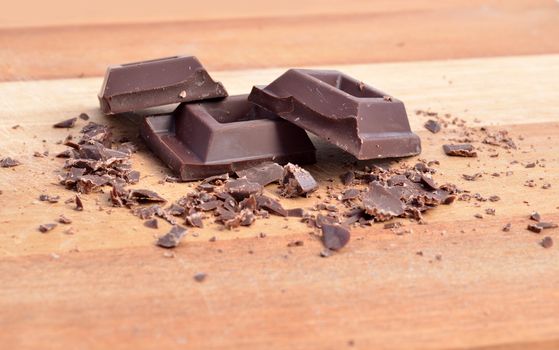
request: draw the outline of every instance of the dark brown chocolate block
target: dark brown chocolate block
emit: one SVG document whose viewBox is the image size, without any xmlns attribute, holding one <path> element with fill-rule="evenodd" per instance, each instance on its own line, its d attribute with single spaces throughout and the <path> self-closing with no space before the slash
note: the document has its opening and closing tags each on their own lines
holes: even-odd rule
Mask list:
<svg viewBox="0 0 559 350">
<path fill-rule="evenodd" d="M 411 132 L 404 104 L 395 98 L 337 71 L 325 70 L 290 69 L 266 87 L 254 87 L 248 99 L 252 102 L 309 131 L 352 154 L 359 159 L 368 159 L 410 156 L 419 154 L 421 150 L 419 137 Z"/>
<path fill-rule="evenodd" d="M 196 57 L 176 56 L 154 60 L 118 65 L 113 65 L 108 67 L 99 97 L 101 110 L 106 114 L 112 114 L 135 111 L 150 107 L 166 105 L 175 103 L 226 97 L 227 93 L 222 84 L 214 81 Z"/>
<path fill-rule="evenodd" d="M 179 174 L 181 180 L 186 181 L 201 179 L 213 175 L 231 172 L 251 167 L 264 161 L 272 161 L 283 164 L 290 162 L 301 164 L 315 163 L 315 149 L 304 130 L 248 102 L 247 95 L 237 95 L 219 101 L 182 104 L 170 115 L 159 115 L 146 118 L 141 127 L 141 134 L 151 150 L 171 168 Z"/>
</svg>

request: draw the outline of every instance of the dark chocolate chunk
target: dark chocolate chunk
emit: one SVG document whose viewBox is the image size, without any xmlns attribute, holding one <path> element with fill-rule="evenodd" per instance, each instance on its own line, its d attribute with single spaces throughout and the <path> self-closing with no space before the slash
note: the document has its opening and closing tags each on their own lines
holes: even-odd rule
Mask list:
<svg viewBox="0 0 559 350">
<path fill-rule="evenodd" d="M 75 117 L 57 123 L 52 126 L 55 128 L 70 128 L 74 127 L 76 122 L 78 118 L 76 117 Z"/>
<path fill-rule="evenodd" d="M 194 227 L 203 228 L 203 215 L 199 212 L 194 212 L 186 216 L 186 221 L 189 225 Z"/>
<path fill-rule="evenodd" d="M 193 278 L 196 282 L 202 282 L 207 278 L 207 274 L 205 273 L 196 273 Z"/>
<path fill-rule="evenodd" d="M 161 247 L 166 248 L 175 248 L 180 242 L 180 241 L 186 233 L 188 231 L 184 228 L 179 226 L 173 226 L 171 230 L 166 234 L 162 236 L 158 239 L 156 244 Z"/>
<path fill-rule="evenodd" d="M 72 220 L 64 215 L 62 214 L 61 214 L 58 219 L 58 222 L 62 224 L 71 224 L 72 222 Z"/>
<path fill-rule="evenodd" d="M 251 167 L 264 161 L 272 161 L 282 164 L 289 162 L 300 164 L 315 163 L 315 149 L 304 130 L 248 102 L 246 95 L 232 96 L 220 101 L 182 104 L 170 115 L 161 115 L 145 118 L 141 127 L 141 134 L 149 147 L 161 160 L 177 173 L 181 180 L 186 181 L 201 179 L 212 175 L 232 172 Z"/>
<path fill-rule="evenodd" d="M 337 223 L 337 220 L 333 217 L 320 214 L 319 214 L 316 216 L 315 225 L 317 228 L 321 228 L 325 225 L 332 225 Z"/>
<path fill-rule="evenodd" d="M 200 209 L 203 211 L 209 211 L 214 210 L 219 206 L 221 202 L 217 200 L 210 200 L 212 201 L 205 202 L 199 205 L 199 209 Z"/>
<path fill-rule="evenodd" d="M 280 202 L 276 200 L 266 196 L 262 195 L 258 196 L 256 196 L 257 204 L 259 209 L 263 209 L 274 214 L 285 217 L 289 215 L 286 209 L 284 209 Z"/>
<path fill-rule="evenodd" d="M 344 191 L 342 196 L 341 199 L 343 201 L 354 199 L 358 197 L 360 193 L 359 189 L 351 188 Z"/>
<path fill-rule="evenodd" d="M 158 220 L 154 218 L 152 219 L 147 220 L 144 222 L 144 226 L 150 228 L 157 229 L 158 227 Z"/>
<path fill-rule="evenodd" d="M 251 182 L 260 184 L 261 186 L 265 186 L 271 183 L 279 182 L 283 174 L 283 167 L 277 163 L 269 162 L 265 162 L 261 164 L 251 168 L 236 171 L 236 175 L 240 178 L 245 178 Z"/>
<path fill-rule="evenodd" d="M 296 240 L 294 241 L 290 241 L 287 245 L 287 247 L 297 247 L 302 246 L 304 245 L 304 241 L 300 240 Z"/>
<path fill-rule="evenodd" d="M 369 190 L 363 194 L 362 199 L 364 208 L 366 213 L 374 217 L 378 221 L 385 221 L 397 216 L 404 214 L 404 207 L 399 198 L 395 197 L 393 193 L 383 186 L 374 182 L 369 185 Z"/>
<path fill-rule="evenodd" d="M 541 217 L 539 213 L 538 212 L 534 212 L 530 215 L 530 219 L 535 221 L 539 222 L 541 221 Z"/>
<path fill-rule="evenodd" d="M 207 177 L 202 180 L 201 184 L 205 184 L 220 185 L 224 183 L 225 181 L 229 180 L 229 174 L 227 173 L 223 173 L 225 174 L 220 174 Z"/>
<path fill-rule="evenodd" d="M 99 96 L 101 110 L 106 114 L 111 114 L 136 111 L 149 107 L 166 105 L 175 103 L 209 99 L 227 96 L 227 92 L 221 83 L 213 81 L 209 74 L 195 57 L 177 56 L 146 61 L 109 66 Z"/>
<path fill-rule="evenodd" d="M 540 242 L 540 245 L 544 248 L 551 248 L 553 245 L 553 239 L 551 237 L 547 236 Z"/>
<path fill-rule="evenodd" d="M 355 179 L 355 173 L 352 171 L 348 171 L 340 176 L 342 184 L 348 186 L 346 185 L 351 185 Z"/>
<path fill-rule="evenodd" d="M 265 87 L 254 86 L 249 97 L 250 101 L 309 131 L 361 159 L 400 157 L 420 154 L 420 138 L 411 131 L 404 105 L 401 101 L 340 72 L 325 70 L 291 69 Z"/>
<path fill-rule="evenodd" d="M 17 160 L 9 157 L 5 157 L 7 158 L 0 159 L 0 167 L 6 168 L 10 167 L 14 167 L 20 165 L 21 163 Z"/>
<path fill-rule="evenodd" d="M 90 118 L 88 114 L 85 113 L 81 113 L 79 116 L 79 118 L 85 121 L 89 120 L 89 118 Z"/>
<path fill-rule="evenodd" d="M 326 258 L 331 256 L 332 255 L 332 251 L 329 249 L 323 249 L 320 253 L 320 257 Z"/>
<path fill-rule="evenodd" d="M 444 153 L 450 156 L 471 157 L 477 157 L 477 153 L 474 148 L 471 144 L 456 144 L 454 145 L 447 144 L 443 145 L 443 147 Z"/>
<path fill-rule="evenodd" d="M 287 209 L 287 216 L 292 217 L 301 217 L 301 218 L 305 216 L 305 212 L 304 209 L 300 208 L 295 208 L 291 209 Z"/>
<path fill-rule="evenodd" d="M 321 230 L 322 228 L 322 241 L 325 248 L 332 250 L 338 250 L 342 248 L 349 242 L 350 238 L 350 231 L 340 225 L 332 224 L 323 224 Z"/>
<path fill-rule="evenodd" d="M 239 179 L 230 181 L 226 183 L 224 187 L 226 191 L 238 201 L 239 201 L 252 195 L 260 194 L 263 189 L 262 185 L 257 183 L 251 182 L 245 178 L 241 178 Z"/>
<path fill-rule="evenodd" d="M 39 227 L 39 231 L 43 233 L 45 233 L 52 230 L 53 229 L 58 225 L 53 223 L 49 223 L 47 224 L 41 224 Z"/>
<path fill-rule="evenodd" d="M 318 188 L 318 184 L 309 172 L 299 166 L 289 163 L 284 168 L 281 181 L 280 182 L 281 195 L 288 198 L 306 195 L 314 191 Z"/>
<path fill-rule="evenodd" d="M 80 197 L 79 196 L 75 196 L 75 203 L 76 205 L 75 210 L 79 211 L 83 211 L 84 207 L 83 203 Z"/>
<path fill-rule="evenodd" d="M 424 127 L 428 130 L 433 133 L 438 133 L 441 129 L 441 124 L 436 121 L 432 119 L 429 119 L 424 125 Z"/>
</svg>

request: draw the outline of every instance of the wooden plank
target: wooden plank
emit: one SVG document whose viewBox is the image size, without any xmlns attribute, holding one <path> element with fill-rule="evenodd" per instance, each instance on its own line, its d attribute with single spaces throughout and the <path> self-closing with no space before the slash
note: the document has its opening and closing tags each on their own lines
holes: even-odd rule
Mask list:
<svg viewBox="0 0 559 350">
<path fill-rule="evenodd" d="M 326 9 L 319 12 L 304 11 L 297 16 L 288 16 L 286 12 L 264 14 L 259 12 L 255 17 L 239 18 L 233 15 L 229 18 L 172 22 L 127 24 L 0 29 L 0 81 L 102 75 L 108 64 L 120 63 L 178 54 L 196 54 L 210 70 L 329 64 L 344 64 L 508 55 L 559 53 L 559 6 L 552 0 L 474 1 L 462 1 L 433 4 L 430 8 L 424 0 L 417 5 L 401 5 L 408 2 L 397 2 L 393 9 L 388 6 L 394 2 L 383 2 L 377 11 L 372 3 L 361 10 L 361 3 L 348 5 L 347 10 L 336 14 Z M 291 8 L 299 8 L 291 3 Z"/>
<path fill-rule="evenodd" d="M 188 237 L 172 259 L 163 257 L 161 250 L 153 246 L 153 231 L 143 228 L 142 222 L 123 209 L 108 210 L 105 194 L 84 196 L 87 210 L 79 213 L 63 203 L 51 205 L 35 202 L 39 193 L 61 194 L 64 199 L 73 194 L 54 184 L 61 161 L 47 158 L 31 162 L 33 151 L 47 149 L 53 153 L 62 148 L 54 143 L 68 132 L 51 128 L 52 123 L 86 110 L 96 121 L 113 124 L 117 133 L 135 138 L 137 118 L 102 117 L 96 110 L 99 79 L 0 83 L 0 156 L 12 155 L 24 161 L 21 167 L 0 170 L 0 327 L 0 341 L 8 348 L 36 347 L 46 343 L 53 348 L 83 347 L 140 348 L 263 348 L 273 342 L 275 348 L 342 348 L 353 342 L 356 348 L 556 348 L 559 344 L 559 271 L 557 246 L 546 250 L 537 244 L 543 237 L 526 231 L 527 215 L 536 209 L 548 220 L 559 221 L 559 140 L 559 107 L 554 89 L 559 81 L 559 55 L 336 67 L 406 100 L 413 128 L 423 137 L 423 158 L 441 160 L 437 181 L 458 183 L 461 187 L 486 196 L 497 194 L 503 199 L 495 203 L 458 202 L 450 206 L 442 206 L 427 214 L 428 225 L 406 224 L 414 233 L 398 237 L 380 226 L 354 230 L 352 242 L 339 254 L 326 260 L 318 257 L 321 246 L 302 223 L 275 218 L 260 221 L 253 227 L 237 231 L 220 231 L 215 225 Z M 432 135 L 420 128 L 425 119 L 411 111 L 428 108 L 463 118 L 473 125 L 495 125 L 510 131 L 520 150 L 511 153 L 498 149 L 499 158 L 489 158 L 486 150 L 477 160 L 444 157 L 440 145 L 454 135 L 450 132 Z M 134 156 L 134 166 L 144 174 L 139 186 L 152 188 L 171 200 L 187 192 L 191 184 L 157 184 L 167 171 L 144 149 Z M 242 93 L 253 83 L 269 82 L 282 70 L 272 69 L 214 73 L 234 93 Z M 322 182 L 341 173 L 345 156 L 333 148 L 320 143 L 320 163 L 309 168 Z M 36 230 L 38 224 L 54 220 L 61 212 L 75 219 L 76 235 L 67 236 L 58 229 L 44 235 Z M 310 206 L 320 200 L 315 197 L 284 202 L 287 207 Z M 489 172 L 476 182 L 465 182 L 460 176 L 482 170 Z M 524 168 L 522 163 L 545 158 L 545 167 Z M 191 280 L 194 273 L 202 271 L 210 275 L 201 285 Z M 488 207 L 496 208 L 496 216 L 472 217 Z M 286 244 L 293 239 L 304 239 L 304 247 L 286 248 Z M 491 177 L 494 172 L 514 171 L 511 176 Z M 530 189 L 522 184 L 533 178 L 539 185 Z M 505 222 L 512 222 L 512 232 L 500 231 Z M 557 229 L 545 233 L 558 241 Z M 539 188 L 544 181 L 553 184 L 549 190 Z M 258 232 L 267 232 L 268 238 L 257 238 Z M 525 86 L 536 87 L 527 96 Z M 164 233 L 168 225 L 155 232 Z M 216 235 L 217 242 L 206 241 Z"/>
</svg>

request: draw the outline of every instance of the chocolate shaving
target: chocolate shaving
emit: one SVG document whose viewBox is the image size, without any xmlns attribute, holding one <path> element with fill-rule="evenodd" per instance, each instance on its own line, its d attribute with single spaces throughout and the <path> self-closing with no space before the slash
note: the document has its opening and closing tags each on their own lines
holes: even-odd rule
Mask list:
<svg viewBox="0 0 559 350">
<path fill-rule="evenodd" d="M 283 207 L 279 201 L 263 195 L 256 196 L 256 197 L 258 208 L 259 209 L 263 209 L 273 214 L 286 217 L 288 214 L 287 210 L 283 208 Z"/>
<path fill-rule="evenodd" d="M 305 212 L 304 209 L 300 208 L 294 208 L 292 209 L 288 209 L 287 212 L 287 216 L 290 217 L 301 217 L 301 218 L 305 216 Z"/>
<path fill-rule="evenodd" d="M 351 188 L 344 191 L 343 194 L 341 198 L 342 201 L 346 201 L 354 199 L 358 197 L 360 193 L 359 189 Z"/>
<path fill-rule="evenodd" d="M 538 222 L 542 221 L 541 220 L 541 217 L 539 213 L 537 212 L 533 212 L 532 214 L 531 212 L 530 219 Z"/>
<path fill-rule="evenodd" d="M 234 198 L 239 201 L 252 195 L 260 194 L 263 189 L 262 185 L 257 183 L 251 182 L 245 178 L 242 178 L 237 180 L 233 180 L 226 183 L 224 187 L 227 192 Z"/>
<path fill-rule="evenodd" d="M 471 144 L 456 144 L 454 145 L 447 144 L 443 145 L 443 147 L 444 152 L 449 156 L 470 157 L 477 157 L 477 153 L 474 148 Z"/>
<path fill-rule="evenodd" d="M 325 224 L 322 227 L 322 241 L 325 248 L 336 251 L 342 248 L 349 242 L 350 238 L 350 231 L 347 229 L 339 225 Z"/>
<path fill-rule="evenodd" d="M 75 117 L 57 123 L 52 126 L 55 128 L 70 128 L 74 127 L 77 120 L 77 117 Z"/>
<path fill-rule="evenodd" d="M 185 228 L 178 226 L 173 226 L 171 230 L 166 234 L 162 236 L 157 240 L 156 244 L 161 247 L 169 249 L 174 248 L 179 244 L 182 238 L 183 238 L 187 231 Z"/>
<path fill-rule="evenodd" d="M 207 277 L 207 274 L 203 273 L 198 273 L 194 275 L 193 278 L 195 281 L 200 283 L 204 281 Z"/>
<path fill-rule="evenodd" d="M 89 120 L 90 119 L 89 115 L 85 113 L 81 113 L 79 116 L 79 118 L 85 121 Z"/>
</svg>

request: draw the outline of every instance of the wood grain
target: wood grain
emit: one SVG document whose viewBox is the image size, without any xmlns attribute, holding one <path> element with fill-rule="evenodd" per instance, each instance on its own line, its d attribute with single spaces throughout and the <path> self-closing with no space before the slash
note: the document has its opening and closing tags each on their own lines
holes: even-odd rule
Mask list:
<svg viewBox="0 0 559 350">
<path fill-rule="evenodd" d="M 299 12 L 300 3 L 290 0 L 280 7 L 284 9 L 270 12 L 255 10 L 242 18 L 244 6 L 240 6 L 238 11 L 225 11 L 215 17 L 198 17 L 193 12 L 174 22 L 145 23 L 142 19 L 135 23 L 94 24 L 75 26 L 52 26 L 36 28 L 0 28 L 0 81 L 21 80 L 102 75 L 108 64 L 121 63 L 179 54 L 197 55 L 210 70 L 266 67 L 363 63 L 528 54 L 559 53 L 559 4 L 551 0 L 471 1 L 431 2 L 423 0 L 416 2 L 400 1 L 328 3 L 315 11 L 310 10 L 313 5 L 303 5 Z M 76 17 L 88 24 L 84 16 Z M 233 1 L 226 9 L 238 4 Z"/>
<path fill-rule="evenodd" d="M 559 345 L 559 257 L 557 229 L 544 232 L 555 239 L 556 246 L 544 250 L 538 243 L 544 237 L 525 230 L 530 212 L 537 209 L 546 220 L 559 221 L 559 105 L 554 87 L 559 84 L 559 55 L 367 65 L 334 66 L 405 100 L 413 128 L 423 138 L 423 158 L 440 160 L 437 182 L 451 181 L 474 193 L 500 196 L 502 200 L 494 203 L 460 202 L 427 213 L 428 226 L 404 222 L 414 233 L 398 236 L 378 225 L 354 230 L 351 243 L 340 253 L 326 260 L 318 256 L 321 246 L 303 223 L 274 217 L 239 231 L 224 231 L 213 225 L 203 230 L 192 230 L 173 258 L 167 258 L 153 245 L 154 235 L 166 232 L 167 225 L 156 231 L 144 228 L 127 210 L 107 207 L 105 194 L 84 195 L 85 212 L 75 212 L 70 205 L 37 202 L 39 193 L 60 194 L 63 199 L 74 195 L 55 184 L 62 160 L 47 158 L 32 159 L 32 152 L 48 150 L 53 154 L 63 148 L 55 143 L 69 132 L 50 127 L 55 122 L 86 110 L 95 121 L 112 124 L 117 134 L 135 138 L 138 117 L 102 117 L 97 111 L 96 93 L 101 79 L 83 79 L 0 83 L 0 157 L 15 156 L 24 164 L 12 169 L 0 169 L 0 338 L 6 348 L 114 348 L 289 349 L 392 348 L 556 349 Z M 489 158 L 486 146 L 478 159 L 453 158 L 442 155 L 441 144 L 454 136 L 451 130 L 432 136 L 420 126 L 427 119 L 412 112 L 416 109 L 429 109 L 463 118 L 472 126 L 486 126 L 509 130 L 520 149 L 511 153 L 497 148 L 498 158 Z M 186 193 L 192 184 L 157 184 L 168 171 L 144 148 L 133 157 L 134 166 L 144 174 L 138 187 L 151 188 L 172 200 Z M 253 83 L 269 83 L 282 69 L 214 72 L 233 94 L 245 92 Z M 319 144 L 319 163 L 308 169 L 324 184 L 327 178 L 339 175 L 348 156 L 328 145 Z M 76 235 L 64 235 L 60 227 L 47 234 L 39 234 L 37 225 L 54 220 L 61 212 L 75 220 Z M 315 197 L 284 202 L 287 207 L 310 206 L 321 200 Z M 484 171 L 482 179 L 468 183 L 460 175 Z M 472 216 L 491 206 L 497 215 L 477 219 Z M 208 273 L 207 281 L 197 284 L 191 277 L 198 272 Z M 539 159 L 546 167 L 524 168 L 523 164 Z M 303 239 L 304 247 L 287 248 L 288 241 Z M 522 186 L 528 178 L 539 184 L 533 188 Z M 513 223 L 511 232 L 500 231 L 507 221 Z M 550 189 L 540 189 L 544 181 L 553 184 Z M 267 233 L 267 238 L 257 238 L 259 232 Z M 336 179 L 335 190 L 343 189 Z M 267 189 L 274 196 L 274 186 Z M 207 242 L 214 235 L 218 241 Z"/>
</svg>

